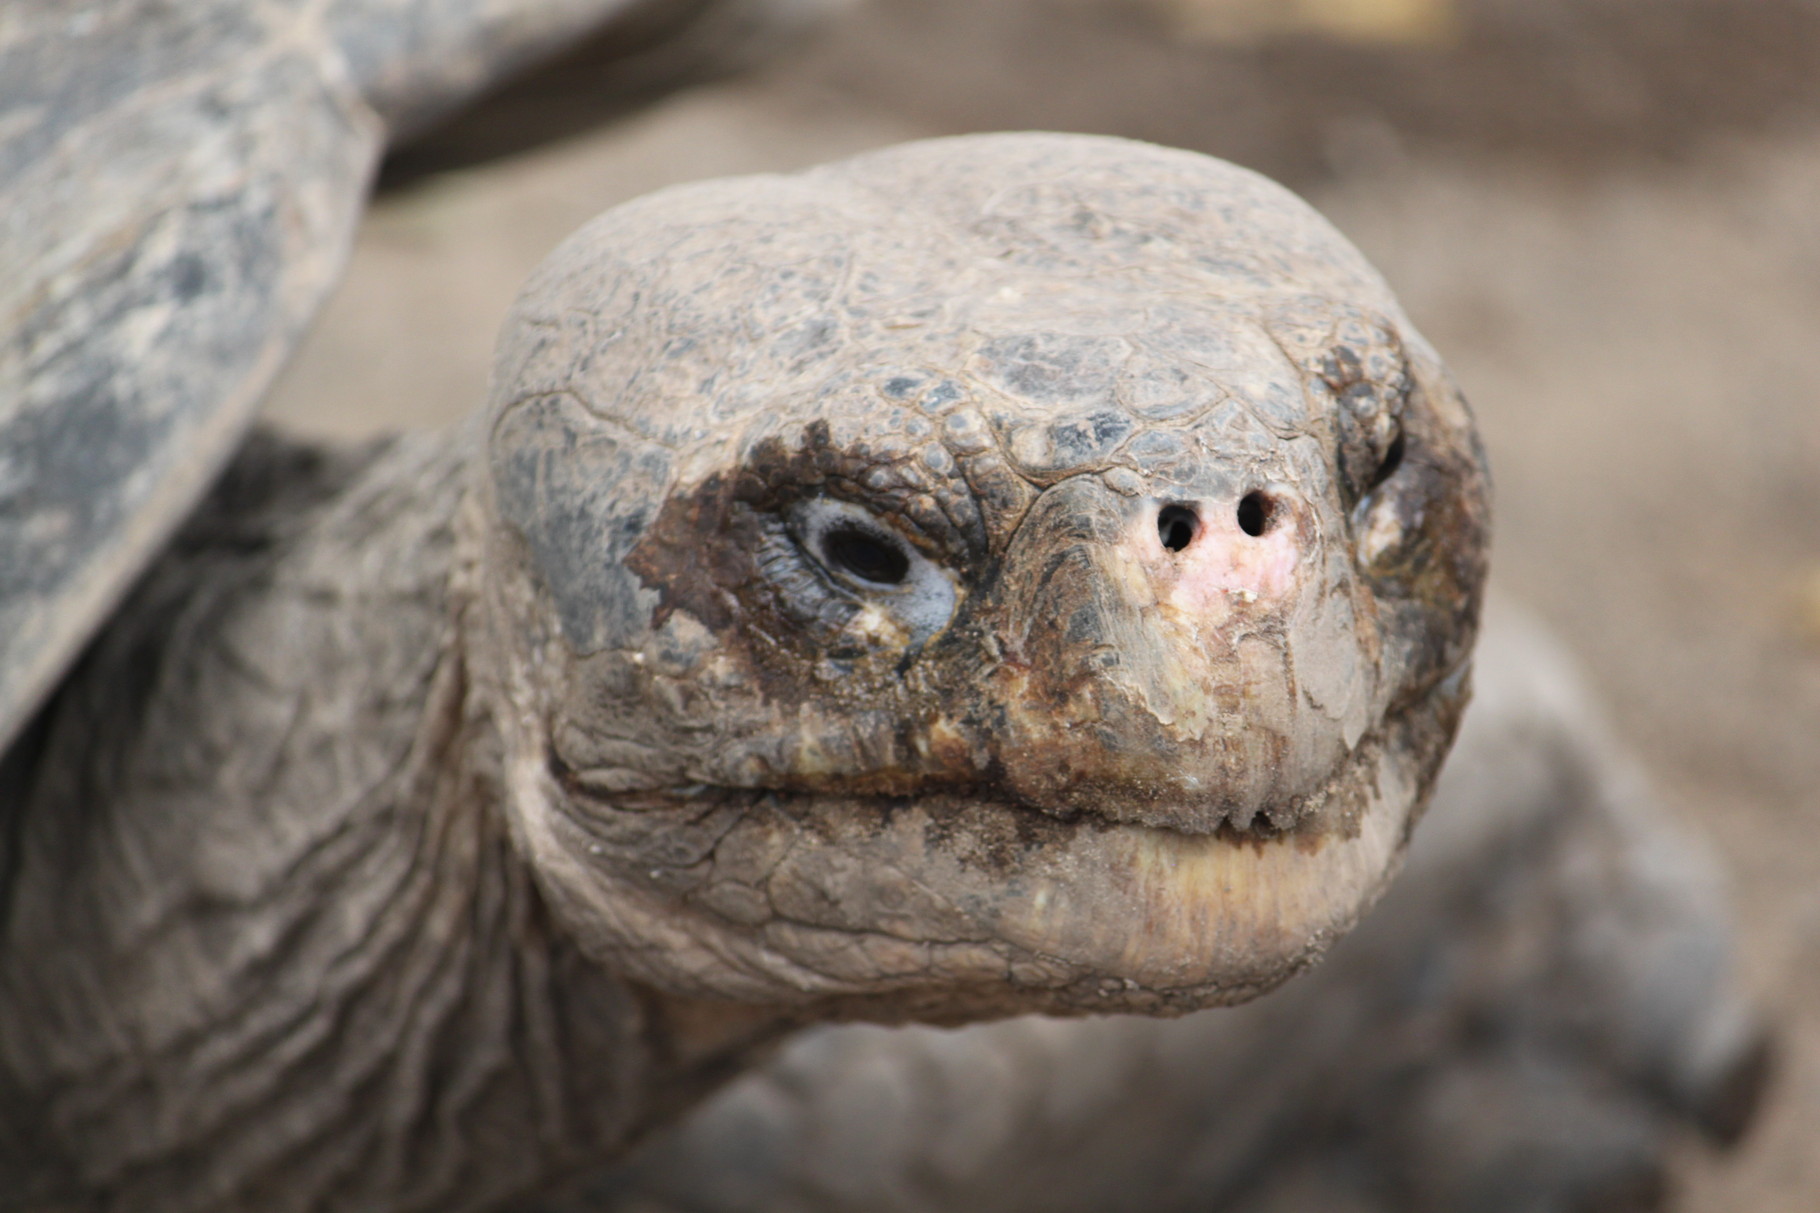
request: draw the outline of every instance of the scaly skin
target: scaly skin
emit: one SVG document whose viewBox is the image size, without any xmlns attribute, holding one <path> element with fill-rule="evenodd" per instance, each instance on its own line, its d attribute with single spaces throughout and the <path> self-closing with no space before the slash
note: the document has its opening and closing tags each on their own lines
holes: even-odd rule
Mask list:
<svg viewBox="0 0 1820 1213">
<path fill-rule="evenodd" d="M 754 1001 L 842 1000 L 846 1013 L 949 1018 L 1024 1010 L 1179 1010 L 1254 996 L 1312 960 L 1384 886 L 1458 719 L 1484 566 L 1486 487 L 1466 407 L 1375 274 L 1312 211 L 1266 181 L 1202 157 L 1118 141 L 1058 136 L 991 136 L 911 145 L 801 175 L 674 189 L 611 212 L 565 243 L 528 287 L 501 340 L 485 482 L 488 654 L 505 715 L 510 817 L 554 905 L 591 955 L 667 989 Z M 902 569 L 884 584 L 843 569 L 828 545 L 843 534 L 890 548 Z M 1179 550 L 1164 543 L 1165 509 L 1188 516 Z"/>
</svg>

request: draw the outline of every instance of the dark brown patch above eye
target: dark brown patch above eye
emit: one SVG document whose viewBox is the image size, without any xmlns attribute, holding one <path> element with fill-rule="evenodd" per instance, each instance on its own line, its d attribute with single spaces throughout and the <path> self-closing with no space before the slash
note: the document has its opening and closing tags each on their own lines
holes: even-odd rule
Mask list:
<svg viewBox="0 0 1820 1213">
<path fill-rule="evenodd" d="M 692 491 L 670 494 L 623 561 L 626 569 L 660 597 L 648 625 L 660 629 L 674 612 L 681 609 L 714 630 L 729 628 L 737 612 L 729 588 L 747 584 L 758 578 L 757 554 L 764 549 L 762 516 L 733 502 L 725 480 L 715 473 Z"/>
</svg>

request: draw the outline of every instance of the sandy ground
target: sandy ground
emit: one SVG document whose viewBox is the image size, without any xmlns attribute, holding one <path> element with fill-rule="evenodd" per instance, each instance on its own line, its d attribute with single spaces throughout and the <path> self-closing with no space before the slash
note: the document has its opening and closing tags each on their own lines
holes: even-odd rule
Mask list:
<svg viewBox="0 0 1820 1213">
<path fill-rule="evenodd" d="M 1667 34 L 1639 51 L 1601 25 L 1598 64 L 1631 63 L 1629 103 L 1541 119 L 1523 109 L 1521 77 L 1493 80 L 1521 120 L 1498 124 L 1496 103 L 1473 95 L 1449 118 L 1446 87 L 1470 90 L 1472 73 L 1438 51 L 1389 50 L 1343 60 L 1364 84 L 1321 112 L 1274 102 L 1256 74 L 1277 63 L 1291 86 L 1340 53 L 1327 48 L 1258 51 L 1239 61 L 1180 48 L 1149 27 L 1071 0 L 1070 26 L 1031 0 L 1009 4 L 989 38 L 976 7 L 909 0 L 863 14 L 820 49 L 763 79 L 695 91 L 609 129 L 500 164 L 440 176 L 382 200 L 365 226 L 348 279 L 271 403 L 272 415 L 297 429 L 342 434 L 452 422 L 482 400 L 493 333 L 519 282 L 558 239 L 604 206 L 674 181 L 800 166 L 901 138 L 1002 125 L 1112 130 L 1225 151 L 1289 176 L 1377 262 L 1458 375 L 1481 416 L 1498 483 L 1497 576 L 1569 637 L 1671 806 L 1722 850 L 1735 877 L 1747 972 L 1782 1025 L 1785 1066 L 1755 1133 L 1737 1153 L 1720 1157 L 1690 1144 L 1680 1159 L 1682 1209 L 1804 1212 L 1820 1206 L 1820 380 L 1820 128 L 1802 98 L 1745 80 L 1746 98 L 1700 108 L 1691 83 L 1655 62 Z M 1791 33 L 1820 30 L 1814 7 L 1764 1 L 1776 35 L 1685 19 L 1676 44 L 1780 72 Z M 1225 122 L 1208 119 L 1192 62 L 1252 71 L 1248 110 Z M 1096 33 L 1117 52 L 1087 86 L 1068 87 L 1065 70 Z M 1379 88 L 1377 67 L 1426 57 L 1434 81 Z M 1069 31 L 1052 48 L 1005 49 L 1041 19 Z"/>
</svg>

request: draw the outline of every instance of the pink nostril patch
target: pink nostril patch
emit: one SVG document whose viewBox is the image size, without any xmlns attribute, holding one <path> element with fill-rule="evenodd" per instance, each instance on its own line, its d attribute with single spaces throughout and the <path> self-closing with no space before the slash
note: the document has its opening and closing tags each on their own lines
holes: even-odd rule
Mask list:
<svg viewBox="0 0 1820 1213">
<path fill-rule="evenodd" d="M 1221 613 L 1233 604 L 1278 598 L 1294 584 L 1299 557 L 1297 527 L 1284 525 L 1287 507 L 1274 493 L 1254 489 L 1235 502 L 1217 506 L 1210 502 L 1164 504 L 1155 516 L 1156 537 L 1166 561 L 1155 570 L 1169 588 L 1164 591 L 1165 600 L 1204 617 L 1206 611 Z"/>
</svg>

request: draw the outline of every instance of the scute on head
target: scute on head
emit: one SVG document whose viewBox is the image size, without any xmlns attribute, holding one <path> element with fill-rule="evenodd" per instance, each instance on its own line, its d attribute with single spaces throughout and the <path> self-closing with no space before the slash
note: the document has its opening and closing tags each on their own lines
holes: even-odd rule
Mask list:
<svg viewBox="0 0 1820 1213">
<path fill-rule="evenodd" d="M 1350 924 L 1388 878 L 1458 720 L 1484 572 L 1484 474 L 1465 405 L 1373 270 L 1313 211 L 1264 179 L 1202 156 L 1107 138 L 1012 134 L 916 143 L 799 174 L 679 187 L 606 213 L 557 250 L 520 298 L 500 347 L 482 498 L 490 509 L 491 610 L 515 715 L 507 724 L 515 823 L 556 904 L 597 950 L 663 987 L 749 998 L 889 999 L 906 1013 L 1187 1007 L 1249 996 L 1290 974 Z"/>
</svg>

